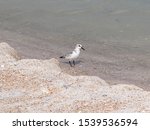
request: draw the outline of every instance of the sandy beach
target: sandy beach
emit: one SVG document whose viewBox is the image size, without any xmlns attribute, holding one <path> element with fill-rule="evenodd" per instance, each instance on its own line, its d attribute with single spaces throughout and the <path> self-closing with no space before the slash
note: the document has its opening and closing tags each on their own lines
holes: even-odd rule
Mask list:
<svg viewBox="0 0 150 130">
<path fill-rule="evenodd" d="M 128 84 L 120 84 L 112 85 L 108 83 L 104 80 L 96 76 L 83 75 L 79 72 L 82 75 L 78 76 L 74 76 L 70 75 L 60 68 L 59 60 L 53 58 L 45 60 L 33 59 L 23 59 L 19 56 L 17 51 L 7 43 L 3 42 L 0 45 L 0 100 L 1 98 L 0 107 L 0 112 L 11 113 L 44 113 L 80 113 L 136 113 L 146 113 L 150 112 L 150 103 L 149 105 L 150 97 L 150 91 L 146 91 L 134 85 Z M 70 70 L 68 68 L 67 72 Z"/>
<path fill-rule="evenodd" d="M 22 58 L 26 58 L 47 59 L 54 58 L 59 59 L 62 70 L 73 75 L 93 75 L 98 76 L 105 80 L 111 84 L 125 83 L 126 84 L 133 84 L 142 88 L 145 90 L 150 90 L 150 58 L 150 33 L 149 29 L 150 17 L 150 3 L 145 0 L 143 2 L 132 0 L 133 1 L 128 0 L 125 2 L 117 0 L 111 1 L 99 0 L 89 1 L 91 0 L 75 1 L 64 0 L 60 1 L 46 0 L 44 2 L 40 0 L 34 1 L 32 0 L 24 2 L 23 0 L 0 0 L 0 41 L 8 43 L 19 52 Z M 63 60 L 60 60 L 59 56 L 74 49 L 75 43 L 80 43 L 85 47 L 86 51 L 82 52 L 80 58 L 78 59 L 76 67 L 71 68 L 67 62 Z"/>
</svg>

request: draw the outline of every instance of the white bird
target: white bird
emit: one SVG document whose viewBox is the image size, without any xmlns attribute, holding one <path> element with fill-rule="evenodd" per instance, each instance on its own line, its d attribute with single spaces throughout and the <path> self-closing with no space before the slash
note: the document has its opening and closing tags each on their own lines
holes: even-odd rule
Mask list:
<svg viewBox="0 0 150 130">
<path fill-rule="evenodd" d="M 69 60 L 69 63 L 72 68 L 72 64 L 71 62 L 72 60 L 74 67 L 75 65 L 75 60 L 74 59 L 78 58 L 80 54 L 80 49 L 81 49 L 85 50 L 81 44 L 76 44 L 75 48 L 72 52 L 60 57 L 61 58 L 63 58 Z"/>
</svg>

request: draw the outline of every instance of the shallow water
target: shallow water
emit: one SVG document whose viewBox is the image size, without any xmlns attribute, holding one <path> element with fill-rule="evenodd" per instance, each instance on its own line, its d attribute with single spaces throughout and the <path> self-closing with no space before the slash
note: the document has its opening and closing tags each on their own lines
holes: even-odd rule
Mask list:
<svg viewBox="0 0 150 130">
<path fill-rule="evenodd" d="M 42 37 L 46 34 L 49 35 L 54 34 L 58 34 L 63 35 L 67 37 L 71 37 L 75 40 L 89 40 L 94 41 L 92 40 L 98 41 L 102 39 L 113 40 L 117 41 L 123 40 L 127 41 L 132 40 L 136 41 L 139 40 L 145 41 L 150 39 L 150 31 L 149 27 L 150 19 L 150 0 L 0 0 L 0 22 L 1 28 L 14 31 L 19 32 L 30 35 L 38 35 Z"/>
<path fill-rule="evenodd" d="M 88 72 L 93 75 L 97 75 L 113 83 L 121 83 L 118 81 L 132 83 L 145 86 L 150 90 L 150 59 L 149 61 L 150 53 L 150 28 L 149 30 L 150 22 L 150 0 L 0 0 L 0 32 L 7 31 L 15 34 L 11 36 L 1 33 L 0 39 L 10 41 L 25 57 L 36 58 L 47 58 L 62 54 L 64 50 L 68 51 L 72 47 L 74 42 L 80 42 L 86 47 L 87 51 L 83 57 L 84 62 L 82 63 L 87 69 L 92 71 Z M 64 48 L 69 46 L 69 49 Z M 35 41 L 31 38 L 37 39 Z"/>
</svg>

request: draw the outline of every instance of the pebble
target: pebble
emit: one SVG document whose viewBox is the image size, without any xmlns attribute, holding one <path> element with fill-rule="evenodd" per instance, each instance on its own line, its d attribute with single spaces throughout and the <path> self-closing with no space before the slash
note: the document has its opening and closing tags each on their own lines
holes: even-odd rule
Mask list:
<svg viewBox="0 0 150 130">
<path fill-rule="evenodd" d="M 2 69 L 3 67 L 4 69 L 4 65 L 0 65 Z"/>
</svg>

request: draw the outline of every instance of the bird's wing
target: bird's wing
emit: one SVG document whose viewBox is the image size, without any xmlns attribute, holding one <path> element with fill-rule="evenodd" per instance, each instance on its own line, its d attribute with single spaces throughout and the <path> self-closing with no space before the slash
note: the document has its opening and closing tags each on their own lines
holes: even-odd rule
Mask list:
<svg viewBox="0 0 150 130">
<path fill-rule="evenodd" d="M 74 53 L 72 52 L 68 53 L 64 56 L 67 58 L 72 57 L 70 56 Z"/>
</svg>

